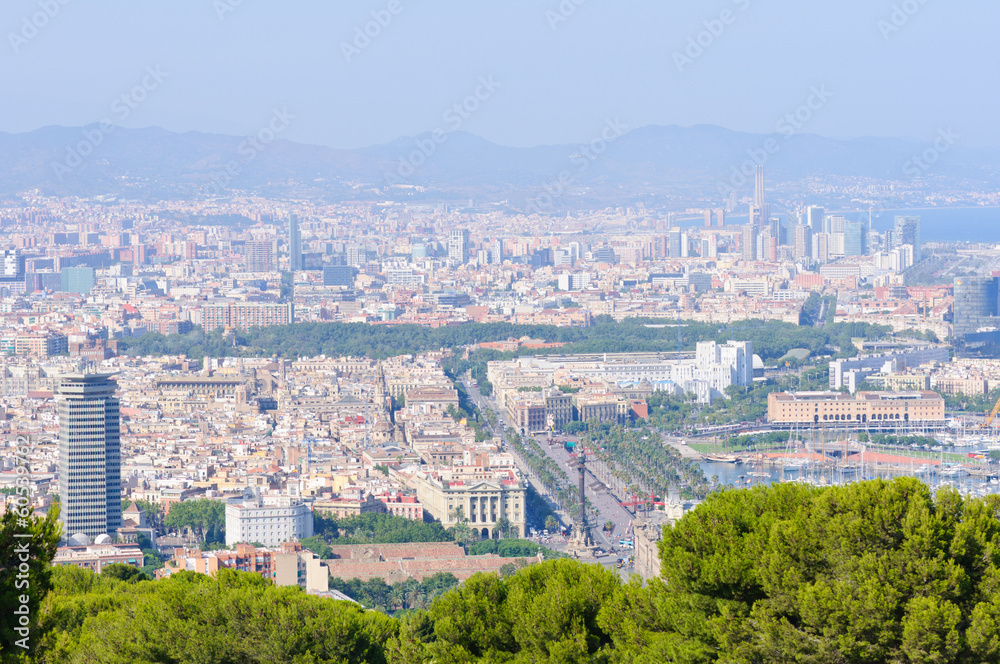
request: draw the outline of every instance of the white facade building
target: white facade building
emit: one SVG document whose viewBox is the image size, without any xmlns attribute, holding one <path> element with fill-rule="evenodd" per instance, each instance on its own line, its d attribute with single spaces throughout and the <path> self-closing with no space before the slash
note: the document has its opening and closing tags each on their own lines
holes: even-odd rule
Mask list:
<svg viewBox="0 0 1000 664">
<path fill-rule="evenodd" d="M 228 548 L 240 542 L 251 543 L 259 543 L 265 546 L 276 546 L 284 542 L 302 539 L 313 535 L 313 514 L 297 495 L 261 495 L 258 490 L 247 489 L 242 498 L 230 499 L 226 506 L 226 544 Z"/>
<path fill-rule="evenodd" d="M 715 398 L 724 395 L 725 388 L 731 385 L 747 386 L 753 381 L 753 356 L 752 343 L 747 341 L 730 341 L 723 345 L 711 341 L 698 343 L 694 357 L 679 357 L 670 353 L 635 353 L 525 357 L 509 361 L 492 362 L 488 363 L 488 381 L 499 383 L 512 374 L 553 374 L 560 370 L 564 375 L 595 381 L 606 381 L 620 386 L 647 383 L 654 389 L 675 392 L 695 392 L 700 402 L 709 403 Z"/>
</svg>

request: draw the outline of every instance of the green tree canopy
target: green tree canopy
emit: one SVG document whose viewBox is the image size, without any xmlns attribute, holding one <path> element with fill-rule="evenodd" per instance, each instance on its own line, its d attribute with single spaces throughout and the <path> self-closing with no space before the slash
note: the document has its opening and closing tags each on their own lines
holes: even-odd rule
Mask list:
<svg viewBox="0 0 1000 664">
<path fill-rule="evenodd" d="M 821 489 L 785 484 L 745 491 L 730 490 L 712 494 L 700 507 L 666 531 L 660 545 L 663 575 L 646 589 L 632 583 L 605 606 L 600 623 L 615 634 L 616 660 L 623 662 L 916 662 L 998 662 L 1000 613 L 1000 523 L 997 519 L 1000 496 L 965 501 L 955 490 L 943 489 L 933 497 L 925 484 L 910 478 L 892 482 L 878 481 Z"/>
</svg>

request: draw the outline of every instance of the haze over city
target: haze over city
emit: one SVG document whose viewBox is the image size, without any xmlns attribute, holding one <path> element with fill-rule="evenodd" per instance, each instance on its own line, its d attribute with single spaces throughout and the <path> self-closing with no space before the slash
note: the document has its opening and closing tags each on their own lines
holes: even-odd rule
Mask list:
<svg viewBox="0 0 1000 664">
<path fill-rule="evenodd" d="M 7 93 L 0 124 L 0 664 L 302 662 L 339 664 L 732 662 L 971 663 L 1000 662 L 1000 145 L 995 3 L 918 0 L 627 2 L 560 0 L 458 3 L 187 0 L 151 3 L 12 0 L 0 8 L 0 84 Z"/>
</svg>

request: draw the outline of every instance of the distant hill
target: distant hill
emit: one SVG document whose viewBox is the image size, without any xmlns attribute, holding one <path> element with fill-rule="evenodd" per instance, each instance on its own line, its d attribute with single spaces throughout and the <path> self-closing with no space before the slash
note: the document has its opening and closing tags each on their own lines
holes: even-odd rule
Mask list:
<svg viewBox="0 0 1000 664">
<path fill-rule="evenodd" d="M 722 183 L 740 180 L 736 170 L 743 164 L 751 171 L 755 160 L 765 162 L 769 185 L 812 177 L 866 177 L 899 181 L 925 173 L 909 161 L 931 144 L 899 139 L 867 138 L 840 141 L 809 134 L 765 135 L 736 132 L 714 126 L 647 126 L 627 131 L 603 143 L 509 148 L 464 132 L 424 134 L 358 150 L 341 150 L 278 139 L 265 146 L 254 146 L 242 137 L 197 132 L 177 133 L 158 128 L 102 130 L 97 124 L 84 127 L 47 127 L 23 134 L 0 134 L 0 196 L 36 188 L 50 195 L 107 195 L 149 200 L 200 196 L 226 197 L 239 190 L 280 197 L 309 196 L 338 200 L 386 199 L 402 192 L 413 199 L 508 199 L 515 205 L 535 200 L 549 190 L 560 197 L 568 193 L 595 206 L 648 195 L 721 198 Z M 972 182 L 995 188 L 1000 151 L 964 149 L 958 141 L 926 172 L 940 186 Z M 752 181 L 741 185 L 739 193 L 750 193 Z"/>
</svg>

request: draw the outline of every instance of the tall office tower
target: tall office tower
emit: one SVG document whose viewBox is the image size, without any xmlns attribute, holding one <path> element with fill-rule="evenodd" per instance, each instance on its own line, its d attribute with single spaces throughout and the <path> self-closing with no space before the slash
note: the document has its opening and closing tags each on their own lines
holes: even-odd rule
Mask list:
<svg viewBox="0 0 1000 664">
<path fill-rule="evenodd" d="M 847 222 L 846 218 L 838 215 L 824 217 L 827 228 L 825 231 L 829 234 L 836 233 L 843 233 Z"/>
<path fill-rule="evenodd" d="M 462 264 L 468 263 L 469 247 L 470 240 L 469 237 L 469 231 L 465 228 L 460 230 L 453 230 L 449 232 L 448 243 L 448 255 L 449 259 Z"/>
<path fill-rule="evenodd" d="M 712 227 L 712 210 L 707 208 L 704 212 L 704 227 Z"/>
<path fill-rule="evenodd" d="M 689 257 L 690 246 L 689 237 L 687 233 L 681 233 L 680 244 L 681 242 L 680 251 L 680 255 L 683 257 Z"/>
<path fill-rule="evenodd" d="M 502 264 L 504 260 L 503 244 L 503 240 L 498 238 L 494 242 L 490 255 L 492 264 Z"/>
<path fill-rule="evenodd" d="M 809 206 L 807 210 L 807 224 L 813 234 L 824 232 L 826 232 L 824 225 L 825 208 L 817 206 Z"/>
<path fill-rule="evenodd" d="M 117 384 L 106 374 L 69 374 L 60 376 L 55 392 L 59 426 L 59 478 L 61 509 L 60 517 L 66 538 L 81 533 L 93 538 L 104 533 L 114 538 L 121 525 L 120 430 L 119 401 L 115 394 Z"/>
<path fill-rule="evenodd" d="M 953 330 L 955 338 L 961 338 L 968 334 L 976 332 L 979 328 L 987 326 L 994 327 L 997 322 L 994 318 L 1000 314 L 1000 290 L 997 277 L 959 277 L 954 279 Z"/>
<path fill-rule="evenodd" d="M 291 214 L 289 220 L 290 265 L 290 271 L 300 271 L 304 269 L 303 255 L 301 243 L 301 236 L 298 223 L 297 214 Z"/>
<path fill-rule="evenodd" d="M 845 256 L 860 256 L 864 255 L 864 224 L 861 222 L 847 221 L 844 226 L 844 241 L 843 252 Z"/>
<path fill-rule="evenodd" d="M 769 225 L 763 229 L 758 238 L 758 248 L 757 252 L 758 260 L 767 261 L 776 261 L 777 255 L 778 238 L 774 235 L 773 226 Z"/>
<path fill-rule="evenodd" d="M 810 226 L 805 224 L 800 224 L 795 227 L 794 236 L 794 257 L 797 259 L 808 258 L 812 258 L 812 232 Z"/>
<path fill-rule="evenodd" d="M 825 233 L 818 233 L 813 235 L 813 248 L 812 255 L 815 260 L 822 264 L 828 263 L 830 259 L 829 235 Z"/>
<path fill-rule="evenodd" d="M 895 216 L 895 227 L 893 235 L 893 248 L 908 244 L 913 246 L 914 262 L 920 262 L 921 258 L 921 216 Z"/>
<path fill-rule="evenodd" d="M 672 228 L 668 234 L 669 250 L 669 258 L 676 258 L 681 257 L 682 251 L 682 235 L 679 228 Z"/>
<path fill-rule="evenodd" d="M 742 259 L 745 261 L 753 261 L 757 259 L 757 228 L 754 224 L 750 223 L 742 228 Z"/>
<path fill-rule="evenodd" d="M 765 186 L 764 167 L 760 165 L 756 167 L 755 180 L 755 190 L 754 203 L 751 210 L 751 224 L 756 220 L 758 226 L 762 227 L 771 222 L 770 207 L 766 202 L 765 195 Z"/>
<path fill-rule="evenodd" d="M 787 244 L 787 236 L 786 238 L 785 228 L 777 217 L 770 219 L 768 223 L 763 225 L 769 230 L 771 238 L 775 240 L 778 245 L 783 245 Z"/>
<path fill-rule="evenodd" d="M 246 242 L 245 249 L 245 269 L 249 272 L 272 272 L 277 270 L 276 255 L 274 249 L 274 242 L 270 240 L 251 240 Z"/>
<path fill-rule="evenodd" d="M 713 234 L 708 237 L 707 242 L 708 246 L 707 248 L 708 254 L 707 252 L 708 257 L 712 258 L 716 258 L 718 255 L 718 240 L 716 235 Z"/>
<path fill-rule="evenodd" d="M 726 212 L 724 208 L 717 208 L 715 211 L 715 215 L 716 225 L 719 227 L 725 227 L 725 218 Z"/>
</svg>

